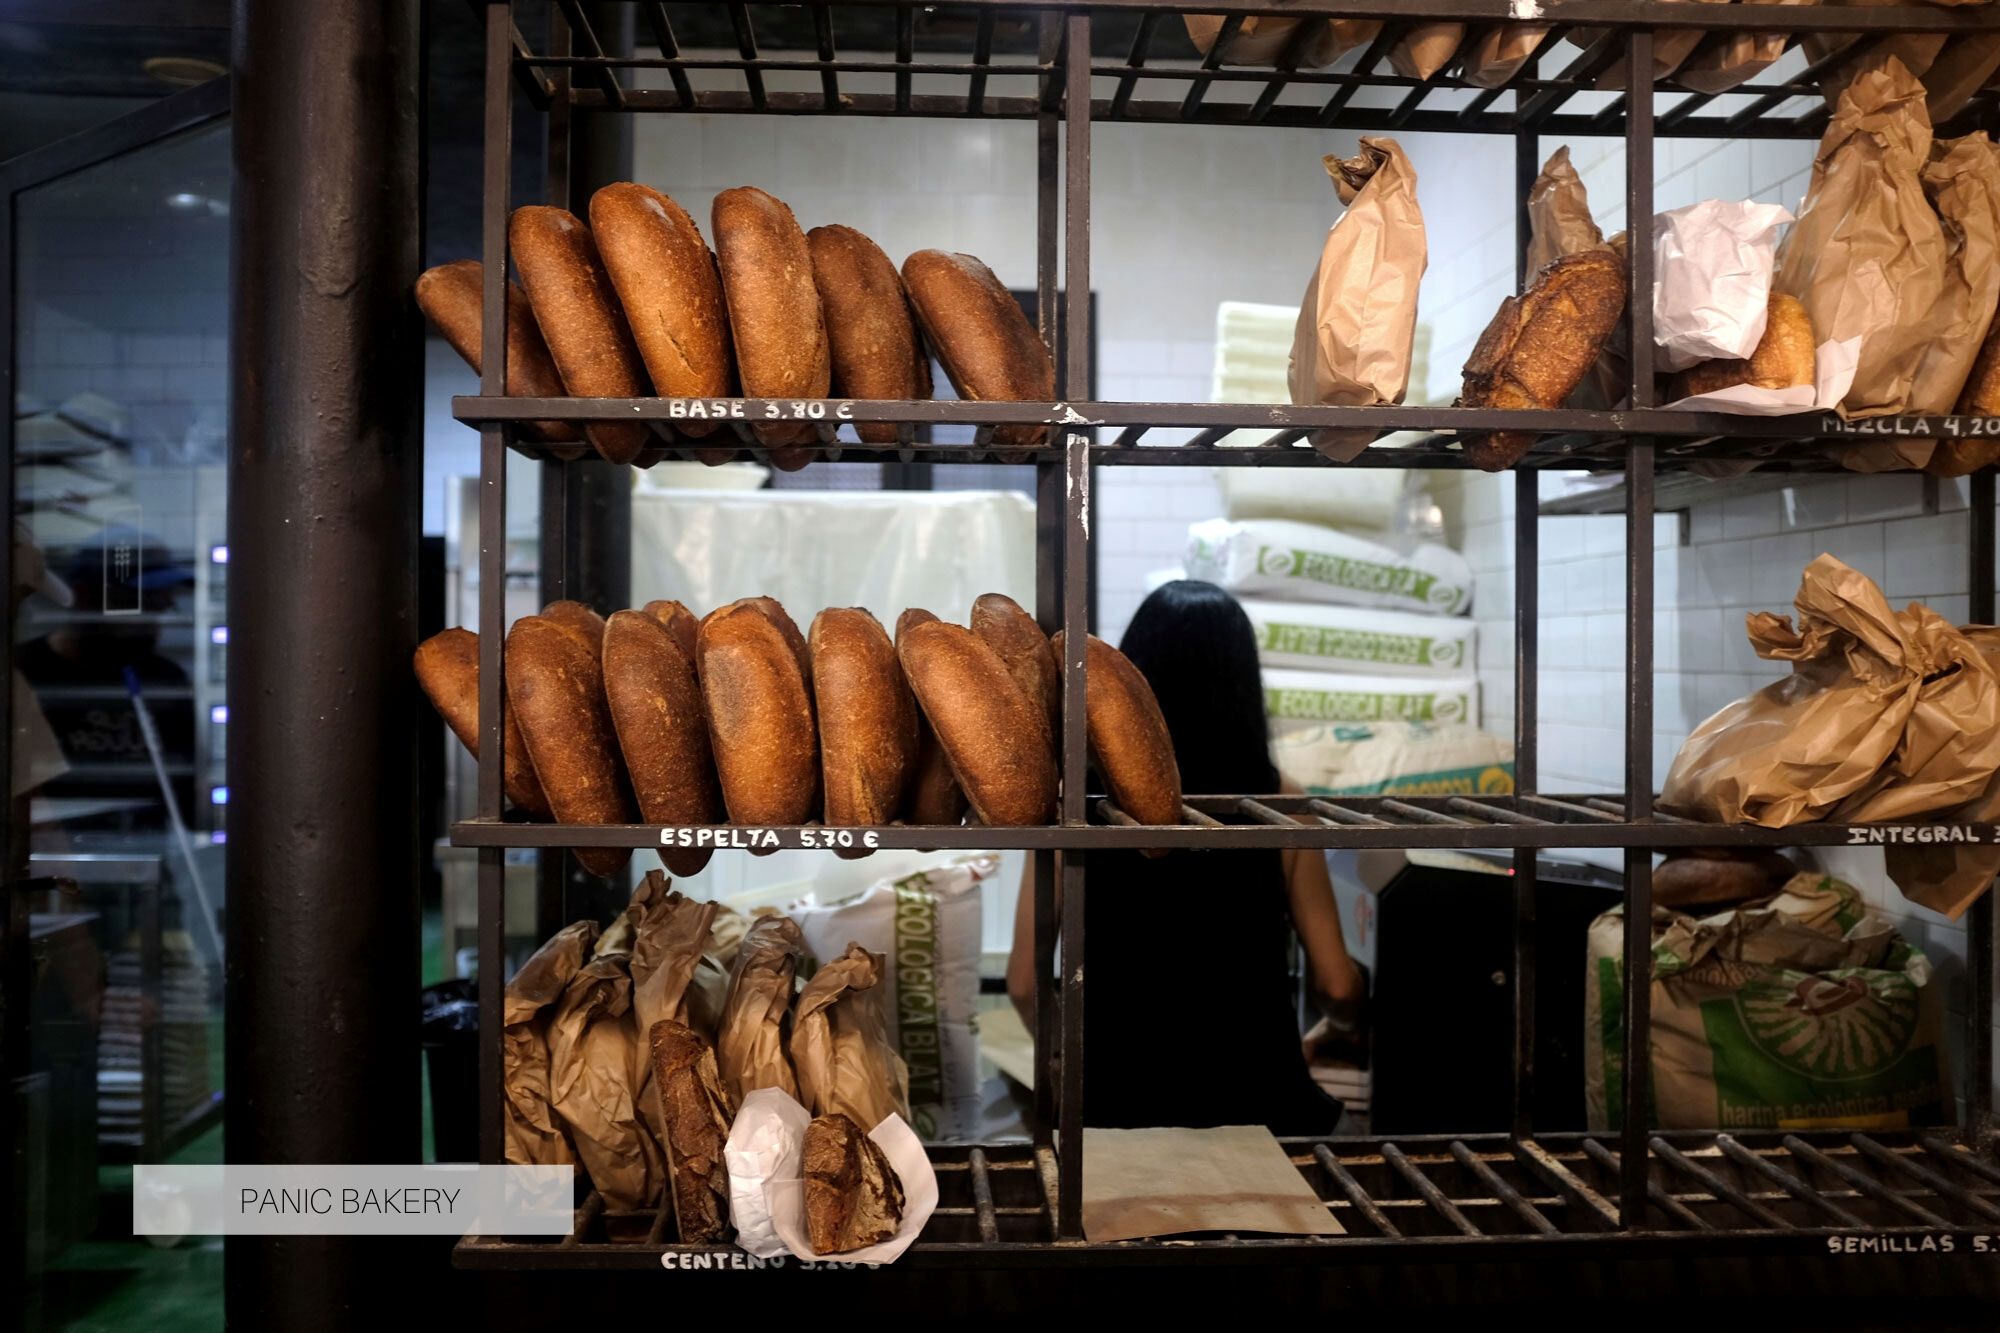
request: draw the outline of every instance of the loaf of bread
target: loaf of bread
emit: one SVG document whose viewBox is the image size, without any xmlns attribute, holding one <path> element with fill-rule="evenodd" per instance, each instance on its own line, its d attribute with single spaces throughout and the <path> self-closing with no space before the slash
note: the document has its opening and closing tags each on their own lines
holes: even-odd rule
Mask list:
<svg viewBox="0 0 2000 1333">
<path fill-rule="evenodd" d="M 739 601 L 718 609 L 702 621 L 698 641 L 699 674 L 725 806 L 732 822 L 749 825 L 797 825 L 814 819 L 819 805 L 819 762 L 814 711 L 800 655 L 763 608 L 750 601 Z"/>
<path fill-rule="evenodd" d="M 479 753 L 478 703 L 479 685 L 479 641 L 476 633 L 457 627 L 444 630 L 421 643 L 414 653 L 414 667 L 420 684 L 451 730 L 476 760 Z M 554 817 L 537 778 L 504 688 L 502 692 L 502 745 L 503 787 L 508 801 L 533 818 L 544 822 Z"/>
<path fill-rule="evenodd" d="M 1694 848 L 1672 850 L 1653 875 L 1653 902 L 1658 906 L 1680 910 L 1718 905 L 1774 894 L 1798 871 L 1795 864 L 1775 850 Z"/>
<path fill-rule="evenodd" d="M 903 267 L 904 283 L 929 342 L 960 398 L 969 401 L 1052 401 L 1055 394 L 1054 366 L 1048 351 L 1012 295 L 987 266 L 973 256 L 922 249 L 908 256 Z M 1013 425 L 996 428 L 993 439 L 999 445 L 1032 446 L 1042 442 L 1046 433 L 1042 426 Z"/>
<path fill-rule="evenodd" d="M 841 397 L 864 400 L 924 400 L 932 396 L 930 357 L 919 334 L 902 279 L 888 257 L 866 235 L 845 226 L 821 226 L 807 233 L 815 280 L 825 314 L 832 364 L 832 392 Z M 863 442 L 895 443 L 898 427 L 889 423 L 858 424 L 856 430 Z"/>
<path fill-rule="evenodd" d="M 420 309 L 453 349 L 477 372 L 483 370 L 483 264 L 477 260 L 463 260 L 431 268 L 419 276 L 414 292 Z M 507 284 L 505 393 L 511 397 L 565 397 L 563 385 L 523 292 L 511 279 Z M 525 436 L 551 444 L 572 445 L 556 451 L 563 458 L 575 458 L 582 452 L 572 444 L 583 437 L 575 425 L 559 421 L 531 421 L 519 426 Z"/>
<path fill-rule="evenodd" d="M 706 825 L 721 821 L 723 808 L 711 750 L 705 709 L 691 656 L 661 622 L 644 613 L 627 610 L 609 617 L 603 639 L 602 662 L 607 703 L 641 817 L 647 823 L 676 826 Z M 709 848 L 664 848 L 659 855 L 670 872 L 678 876 L 697 874 L 711 858 Z"/>
<path fill-rule="evenodd" d="M 997 653 L 969 629 L 939 621 L 913 625 L 900 635 L 899 656 L 906 676 L 947 757 L 957 782 L 981 820 L 992 827 L 1048 823 L 1056 799 L 1056 771 L 1040 701 L 1032 701 L 1013 679 Z"/>
<path fill-rule="evenodd" d="M 556 820 L 564 824 L 621 824 L 633 822 L 634 813 L 606 701 L 599 655 L 586 647 L 581 635 L 541 616 L 528 616 L 516 621 L 507 636 L 504 658 L 506 685 L 530 758 Z M 594 875 L 621 874 L 630 857 L 625 848 L 575 848 L 576 860 Z"/>
<path fill-rule="evenodd" d="M 819 732 L 826 824 L 833 826 L 881 826 L 897 817 L 917 760 L 917 709 L 888 635 L 870 613 L 861 608 L 828 608 L 812 621 L 809 645 Z"/>
<path fill-rule="evenodd" d="M 918 735 L 916 754 L 901 817 L 906 824 L 956 826 L 962 823 L 967 808 L 964 794 L 951 770 L 950 762 L 920 707 L 917 713 Z M 898 617 L 895 638 L 900 667 L 902 647 L 908 630 L 917 625 L 937 622 L 938 618 L 931 612 L 918 608 L 908 608 Z"/>
<path fill-rule="evenodd" d="M 714 259 L 692 218 L 671 198 L 642 184 L 621 181 L 598 189 L 589 202 L 590 225 L 602 259 L 656 393 L 669 398 L 716 398 L 733 396 L 736 388 L 735 366 L 719 273 Z M 674 423 L 680 434 L 693 438 L 705 437 L 717 427 L 714 421 L 682 420 Z M 712 465 L 728 461 L 734 450 L 699 450 L 701 460 Z"/>
<path fill-rule="evenodd" d="M 1750 359 L 1719 358 L 1701 362 L 1676 375 L 1670 397 L 1675 400 L 1742 385 L 1765 389 L 1779 389 L 1814 384 L 1816 368 L 1816 346 L 1810 319 L 1802 303 L 1793 296 L 1773 291 L 1769 297 L 1766 329 Z"/>
<path fill-rule="evenodd" d="M 747 397 L 774 399 L 821 399 L 830 393 L 831 363 L 827 334 L 808 244 L 789 207 L 753 186 L 720 192 L 712 206 L 712 225 L 743 391 Z M 768 446 L 808 446 L 817 442 L 817 429 L 808 421 L 753 426 L 758 439 Z M 770 463 L 781 470 L 797 470 L 811 460 L 810 448 L 771 448 Z"/>
<path fill-rule="evenodd" d="M 1996 318 L 1981 346 L 1955 408 L 1959 415 L 1986 417 L 2000 416 L 2000 318 Z M 1941 478 L 1963 476 L 2000 461 L 2000 438 L 1990 435 L 1939 438 L 1925 470 Z"/>
<path fill-rule="evenodd" d="M 1515 410 L 1558 409 L 1599 356 L 1623 312 L 1626 298 L 1625 267 L 1613 252 L 1589 249 L 1559 258 L 1545 267 L 1525 295 L 1507 298 L 1479 339 L 1464 369 L 1461 406 Z M 1507 469 L 1529 450 L 1537 436 L 1535 432 L 1503 431 L 1466 437 L 1463 448 L 1477 467 L 1490 471 Z"/>
<path fill-rule="evenodd" d="M 1182 822 L 1182 791 L 1172 739 L 1150 683 L 1122 652 L 1095 636 L 1086 637 L 1086 711 L 1089 754 L 1113 803 L 1144 825 L 1170 825 Z M 1052 640 L 1059 659 L 1064 645 L 1060 631 Z"/>
<path fill-rule="evenodd" d="M 681 1244 L 720 1243 L 730 1239 L 729 1182 L 724 1150 L 735 1111 L 721 1082 L 714 1051 L 709 1039 L 682 1023 L 667 1018 L 654 1024 L 649 1035 L 655 1086 L 660 1104 L 660 1120 L 664 1128 L 670 1175 L 670 1191 Z"/>
<path fill-rule="evenodd" d="M 977 598 L 971 608 L 970 629 L 996 652 L 1017 684 L 1040 708 L 1047 721 L 1052 749 L 1060 730 L 1062 687 L 1060 664 L 1052 644 L 1035 619 L 1008 596 L 990 592 Z"/>
<path fill-rule="evenodd" d="M 647 395 L 651 390 L 627 325 L 588 228 L 566 210 L 542 206 L 517 208 L 510 221 L 509 244 L 532 310 L 567 393 L 580 397 L 630 397 Z M 586 426 L 584 431 L 603 459 L 631 464 L 654 439 L 646 425 L 597 421 Z"/>
<path fill-rule="evenodd" d="M 699 621 L 682 603 L 672 600 L 656 600 L 647 603 L 643 609 L 644 613 L 660 623 L 680 646 L 690 662 L 697 660 Z"/>
<path fill-rule="evenodd" d="M 808 1240 L 816 1256 L 846 1253 L 893 1239 L 901 1227 L 906 1196 L 899 1177 L 879 1146 L 847 1115 L 836 1113 L 815 1118 L 808 1126 L 803 1147 L 803 1172 Z"/>
<path fill-rule="evenodd" d="M 594 654 L 601 653 L 607 622 L 593 609 L 583 603 L 572 600 L 559 600 L 550 603 L 543 608 L 540 615 L 575 637 Z"/>
</svg>

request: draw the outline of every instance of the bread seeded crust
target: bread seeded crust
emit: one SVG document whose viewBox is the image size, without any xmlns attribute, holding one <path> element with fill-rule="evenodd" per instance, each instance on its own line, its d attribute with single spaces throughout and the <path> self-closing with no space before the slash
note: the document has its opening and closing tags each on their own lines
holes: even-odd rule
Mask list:
<svg viewBox="0 0 2000 1333">
<path fill-rule="evenodd" d="M 836 1113 L 814 1118 L 805 1134 L 803 1168 L 808 1239 L 816 1256 L 846 1253 L 894 1239 L 901 1227 L 906 1200 L 901 1180 L 881 1149 L 847 1115 Z"/>
<path fill-rule="evenodd" d="M 809 247 L 789 207 L 755 187 L 740 187 L 720 192 L 712 206 L 712 227 L 744 396 L 774 399 L 815 399 L 828 397 L 831 380 L 830 352 Z M 753 426 L 759 440 L 768 446 L 803 446 L 817 443 L 817 430 L 810 422 Z M 772 448 L 768 458 L 780 470 L 797 470 L 811 460 L 810 448 Z"/>
<path fill-rule="evenodd" d="M 790 825 L 806 823 L 817 813 L 819 786 L 817 737 L 813 707 L 799 655 L 764 610 L 746 601 L 729 604 L 703 619 L 698 638 L 699 672 L 717 770 L 728 815 L 733 822 L 750 825 Z"/>
<path fill-rule="evenodd" d="M 1038 702 L 1046 716 L 1052 749 L 1060 726 L 1062 685 L 1059 660 L 1050 640 L 1033 617 L 1008 596 L 990 592 L 976 599 L 971 610 L 970 629 L 997 652 L 1010 674 L 1031 700 Z"/>
<path fill-rule="evenodd" d="M 973 401 L 1053 401 L 1055 394 L 1054 366 L 1047 350 L 1012 295 L 985 264 L 972 256 L 922 249 L 908 256 L 903 267 L 903 281 L 931 346 L 961 399 Z M 1042 443 L 1047 432 L 1040 426 L 1013 425 L 996 427 L 993 439 L 998 445 L 1033 446 Z"/>
<path fill-rule="evenodd" d="M 451 730 L 476 760 L 479 752 L 478 700 L 479 644 L 476 633 L 454 626 L 422 642 L 415 651 L 413 663 L 420 684 Z M 536 820 L 548 821 L 553 818 L 547 798 L 537 778 L 504 687 L 502 693 L 502 731 L 503 788 L 509 801 Z"/>
<path fill-rule="evenodd" d="M 935 621 L 912 626 L 900 636 L 898 652 L 907 678 L 947 757 L 960 788 L 983 822 L 998 827 L 1048 823 L 1056 796 L 1056 773 L 1038 703 L 1031 701 L 1009 674 L 1002 660 L 984 641 L 963 627 Z"/>
<path fill-rule="evenodd" d="M 962 823 L 967 807 L 966 799 L 951 769 L 949 760 L 920 707 L 917 712 L 918 732 L 917 749 L 901 815 L 903 822 L 914 825 L 956 826 Z M 900 615 L 897 622 L 895 640 L 899 658 L 907 631 L 917 625 L 938 622 L 938 616 L 919 608 L 908 608 Z"/>
<path fill-rule="evenodd" d="M 1149 682 L 1122 652 L 1095 636 L 1086 637 L 1086 713 L 1090 756 L 1115 804 L 1144 825 L 1171 825 L 1181 823 L 1182 789 L 1170 733 Z M 1057 653 L 1061 654 L 1063 637 L 1060 631 L 1053 642 Z"/>
<path fill-rule="evenodd" d="M 719 823 L 723 808 L 712 756 L 706 716 L 692 657 L 661 622 L 642 612 L 620 610 L 607 621 L 602 652 L 606 699 L 641 817 L 647 823 L 683 826 Z M 698 873 L 711 857 L 707 848 L 661 849 L 661 858 L 671 873 L 682 876 Z"/>
<path fill-rule="evenodd" d="M 1465 367 L 1460 405 L 1509 410 L 1558 409 L 1600 354 L 1625 308 L 1625 265 L 1609 250 L 1586 250 L 1557 259 L 1542 270 L 1526 294 L 1506 299 L 1479 339 Z M 1502 431 L 1464 439 L 1464 450 L 1477 466 L 1490 472 L 1509 468 L 1533 445 L 1537 432 Z"/>
<path fill-rule="evenodd" d="M 932 394 L 930 363 L 902 279 L 888 257 L 866 235 L 846 226 L 821 226 L 808 233 L 815 283 L 821 298 L 830 345 L 833 393 L 844 398 L 867 400 L 927 400 Z M 863 442 L 895 443 L 897 426 L 887 423 L 858 424 L 856 430 Z"/>
<path fill-rule="evenodd" d="M 1742 385 L 1763 389 L 1778 389 L 1814 384 L 1816 368 L 1816 348 L 1810 320 L 1801 302 L 1792 296 L 1772 291 L 1769 298 L 1766 329 L 1750 359 L 1710 359 L 1679 373 L 1673 382 L 1672 397 L 1678 399 Z"/>
<path fill-rule="evenodd" d="M 449 344 L 475 372 L 482 371 L 484 275 L 480 260 L 463 260 L 431 268 L 418 277 L 414 293 L 420 309 Z M 506 304 L 506 359 L 504 391 L 510 397 L 565 397 L 564 388 L 526 298 L 517 283 L 508 280 Z M 583 438 L 575 424 L 558 421 L 524 422 L 519 429 L 528 437 L 554 444 L 570 444 Z M 581 449 L 567 448 L 558 451 L 563 458 L 580 457 Z"/>
<path fill-rule="evenodd" d="M 650 387 L 624 317 L 589 230 L 567 210 L 542 206 L 517 208 L 510 221 L 509 244 L 533 312 L 568 395 L 580 397 L 630 397 L 647 395 Z M 652 431 L 644 425 L 601 422 L 585 426 L 585 433 L 605 461 L 630 464 L 652 443 Z"/>
<path fill-rule="evenodd" d="M 889 637 L 871 613 L 859 608 L 828 608 L 813 619 L 809 641 L 820 742 L 826 824 L 833 826 L 876 826 L 889 824 L 897 815 L 917 760 L 917 709 Z"/>
<path fill-rule="evenodd" d="M 557 822 L 568 824 L 615 824 L 632 822 L 634 813 L 605 696 L 599 655 L 586 647 L 579 635 L 539 615 L 520 618 L 508 633 L 504 660 L 507 691 L 516 713 L 526 748 Z M 593 874 L 609 876 L 622 872 L 630 857 L 627 848 L 574 848 L 575 859 Z"/>
</svg>

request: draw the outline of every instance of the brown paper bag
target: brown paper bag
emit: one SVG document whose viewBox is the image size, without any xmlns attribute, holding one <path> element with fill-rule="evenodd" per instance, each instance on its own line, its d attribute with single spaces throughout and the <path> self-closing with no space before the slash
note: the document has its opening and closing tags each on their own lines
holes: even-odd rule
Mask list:
<svg viewBox="0 0 2000 1333">
<path fill-rule="evenodd" d="M 643 1121 L 635 1097 L 648 1072 L 649 1054 L 632 1016 L 632 982 L 629 966 L 633 927 L 623 914 L 599 937 L 591 960 L 578 970 L 558 1001 L 549 1028 L 551 1103 L 569 1134 L 578 1158 L 609 1209 L 638 1210 L 657 1202 L 665 1179 L 664 1160 L 657 1138 Z"/>
<path fill-rule="evenodd" d="M 549 1011 L 580 968 L 598 933 L 596 922 L 585 920 L 566 926 L 536 951 L 507 984 L 503 1004 L 502 1075 L 506 1114 L 504 1129 L 505 1161 L 513 1165 L 570 1164 L 577 1159 L 550 1101 Z"/>
<path fill-rule="evenodd" d="M 909 1119 L 908 1073 L 903 1060 L 888 1041 L 880 982 L 884 959 L 852 943 L 843 956 L 820 967 L 799 996 L 789 1048 L 803 1103 L 816 1116 L 840 1112 L 871 1130 L 892 1112 Z"/>
<path fill-rule="evenodd" d="M 1841 95 L 1864 70 L 1889 58 L 1898 61 L 1913 75 L 1922 76 L 1944 47 L 1947 35 L 1935 33 L 1904 33 L 1873 36 L 1858 33 L 1805 33 L 1800 41 L 1808 62 L 1816 64 L 1837 53 L 1847 50 L 1849 58 L 1834 66 L 1821 78 L 1821 91 L 1830 105 L 1837 105 Z M 1827 0 L 1830 4 L 1873 7 L 1902 5 L 1906 0 Z"/>
<path fill-rule="evenodd" d="M 1296 68 L 1311 70 L 1328 67 L 1347 51 L 1371 42 L 1380 30 L 1380 20 L 1290 18 L 1273 16 L 1246 17 L 1224 52 L 1223 64 L 1274 66 L 1302 27 L 1309 29 L 1296 48 Z M 1210 52 L 1225 20 L 1221 15 L 1186 14 L 1184 20 L 1190 40 L 1204 57 Z"/>
<path fill-rule="evenodd" d="M 1461 64 L 1461 79 L 1467 84 L 1484 88 L 1501 87 L 1510 81 L 1537 51 L 1552 29 L 1546 26 L 1519 24 L 1504 24 L 1479 33 L 1466 45 Z"/>
<path fill-rule="evenodd" d="M 1789 44 L 1790 34 L 1781 32 L 1749 33 L 1727 33 L 1715 44 L 1696 51 L 1676 71 L 1675 82 L 1695 93 L 1719 94 L 1737 87 L 1767 69 L 1782 57 Z M 1818 0 L 1772 0 L 1779 4 L 1813 4 Z"/>
<path fill-rule="evenodd" d="M 1943 297 L 1929 319 L 1931 337 L 1919 362 L 1908 408 L 1913 413 L 1948 416 L 1954 409 L 2000 301 L 2000 152 L 1983 131 L 1957 139 L 1934 142 L 1922 179 L 1925 192 L 1938 214 L 1946 244 Z"/>
<path fill-rule="evenodd" d="M 1934 125 L 1942 124 L 1957 114 L 2000 68 L 2000 34 L 1983 33 L 1958 36 L 1946 44 L 1922 76 L 1930 116 Z"/>
<path fill-rule="evenodd" d="M 1329 155 L 1322 162 L 1347 210 L 1331 227 L 1303 298 L 1287 371 L 1292 400 L 1298 404 L 1360 406 L 1402 402 L 1408 386 L 1420 282 L 1427 265 L 1427 248 L 1414 168 L 1395 140 L 1363 136 L 1360 155 L 1345 160 Z M 1334 460 L 1348 463 L 1370 444 L 1374 431 L 1324 431 L 1313 434 L 1313 447 Z"/>
<path fill-rule="evenodd" d="M 792 1065 L 785 1049 L 785 1025 L 793 1000 L 795 969 L 804 952 L 804 938 L 799 926 L 789 916 L 761 916 L 750 928 L 735 959 L 716 1044 L 723 1085 L 738 1104 L 747 1092 L 773 1086 L 796 1098 L 799 1090 Z"/>
<path fill-rule="evenodd" d="M 1855 379 L 1839 410 L 1844 417 L 1868 417 L 1908 412 L 1918 364 L 1931 337 L 1931 318 L 1944 290 L 1945 236 L 1920 182 L 1932 141 L 1920 83 L 1894 60 L 1867 69 L 1842 97 L 1818 148 L 1806 200 L 1779 251 L 1775 288 L 1801 300 L 1820 341 L 1863 337 Z M 1930 455 L 1930 440 L 1910 436 L 1910 445 L 1898 444 L 1892 464 L 1920 468 Z"/>
<path fill-rule="evenodd" d="M 1699 29 L 1659 29 L 1653 35 L 1652 65 L 1654 82 L 1664 82 L 1677 71 L 1708 34 Z M 1595 87 L 1605 91 L 1624 91 L 1627 85 L 1626 59 L 1622 55 L 1610 64 L 1598 78 Z M 1622 43 L 1621 34 L 1608 33 L 1592 42 L 1592 49 L 1603 43 Z M 1720 4 L 1730 0 L 1692 0 L 1696 3 Z"/>
<path fill-rule="evenodd" d="M 1898 844 L 1885 848 L 1886 871 L 1908 900 L 1957 920 L 1989 888 L 2000 871 L 2000 847 L 1941 842 L 1926 844 Z M 1934 824 L 1947 826 L 2000 820 L 2000 768 L 1996 768 L 1982 793 L 1965 804 L 1931 815 Z M 2000 678 L 2000 628 L 1968 625 L 1961 629 Z"/>
<path fill-rule="evenodd" d="M 1428 81 L 1455 57 L 1464 39 L 1465 25 L 1461 22 L 1436 22 L 1416 25 L 1391 47 L 1388 57 L 1391 67 L 1402 77 Z"/>
<path fill-rule="evenodd" d="M 1570 159 L 1566 144 L 1552 153 L 1529 190 L 1528 201 L 1530 229 L 1527 252 L 1530 280 L 1550 263 L 1567 255 L 1591 249 L 1611 249 L 1623 260 L 1623 235 L 1606 242 L 1591 213 L 1585 188 Z M 1585 378 L 1571 394 L 1565 405 L 1592 410 L 1614 409 L 1629 396 L 1630 323 L 1621 320 Z"/>
</svg>

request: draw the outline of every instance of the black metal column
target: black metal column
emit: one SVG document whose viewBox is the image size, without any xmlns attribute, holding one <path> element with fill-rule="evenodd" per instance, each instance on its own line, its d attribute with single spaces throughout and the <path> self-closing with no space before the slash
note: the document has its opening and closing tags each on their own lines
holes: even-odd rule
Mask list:
<svg viewBox="0 0 2000 1333">
<path fill-rule="evenodd" d="M 1968 987 L 1966 1007 L 1966 1124 L 1968 1141 L 1983 1152 L 1989 1149 L 1993 1135 L 1994 1032 L 1992 1027 L 1995 929 L 1994 886 L 1973 904 L 1968 917 Z M 1994 471 L 1987 467 L 1969 477 L 1968 509 L 1970 573 L 1969 621 L 1976 624 L 1993 624 L 1996 618 L 1995 569 L 1996 488 Z"/>
<path fill-rule="evenodd" d="M 229 865 L 226 1154 L 231 1163 L 376 1163 L 416 1161 L 420 1150 L 418 1021 L 418 851 L 412 735 L 418 700 L 411 682 L 422 464 L 420 426 L 421 329 L 409 294 L 419 263 L 418 6 L 414 0 L 239 0 L 234 14 L 230 528 L 232 630 L 228 768 L 242 797 L 232 811 Z M 407 1296 L 386 1274 L 393 1243 L 324 1237 L 231 1238 L 225 1266 L 228 1322 L 236 1328 L 349 1329 L 381 1316 Z"/>
<path fill-rule="evenodd" d="M 1539 545 L 1539 474 L 1522 468 L 1514 474 L 1515 701 L 1514 758 L 1516 791 L 1531 794 L 1537 790 Z M 1535 949 L 1538 854 L 1534 848 L 1520 848 L 1514 852 L 1514 957 L 1513 980 L 1514 1024 L 1514 1074 L 1512 1131 L 1519 1138 L 1532 1134 L 1535 1078 Z M 1527 198 L 1538 173 L 1539 135 L 1525 128 L 1515 135 L 1516 251 L 1517 291 L 1526 291 L 1533 275 L 1528 272 L 1529 244 L 1532 228 Z M 1527 73 L 1532 76 L 1540 58 L 1535 56 Z"/>
</svg>

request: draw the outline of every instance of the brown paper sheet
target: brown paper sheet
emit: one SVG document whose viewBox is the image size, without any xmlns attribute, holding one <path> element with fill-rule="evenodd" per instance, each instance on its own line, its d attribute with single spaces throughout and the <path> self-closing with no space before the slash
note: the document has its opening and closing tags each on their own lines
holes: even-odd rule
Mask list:
<svg viewBox="0 0 2000 1333">
<path fill-rule="evenodd" d="M 1931 337 L 1923 351 L 1911 391 L 1909 411 L 1929 415 L 1949 415 L 1953 410 L 2000 301 L 2000 154 L 1984 131 L 1956 139 L 1934 142 L 1922 178 L 1925 193 L 1938 214 L 1946 244 L 1943 297 L 1929 319 Z"/>
<path fill-rule="evenodd" d="M 644 1124 L 634 1095 L 648 1073 L 649 1053 L 633 1019 L 630 959 L 633 926 L 623 914 L 600 936 L 592 958 L 576 973 L 558 1001 L 549 1026 L 551 1101 L 558 1116 L 567 1129 L 578 1158 L 611 1209 L 641 1209 L 657 1201 L 664 1181 L 664 1160 L 655 1134 Z"/>
<path fill-rule="evenodd" d="M 1719 94 L 1733 89 L 1767 69 L 1782 57 L 1789 44 L 1791 34 L 1780 32 L 1746 33 L 1726 33 L 1716 44 L 1699 49 L 1680 65 L 1674 79 L 1683 87 L 1696 93 Z M 1772 0 L 1779 4 L 1812 4 L 1818 0 Z"/>
<path fill-rule="evenodd" d="M 1403 402 L 1410 373 L 1419 288 L 1427 263 L 1427 245 L 1414 168 L 1395 140 L 1363 136 L 1356 158 L 1324 157 L 1323 164 L 1346 210 L 1330 229 L 1302 301 L 1288 368 L 1288 385 L 1294 403 L 1312 405 L 1365 406 Z M 1313 447 L 1336 461 L 1349 462 L 1369 445 L 1375 432 L 1325 430 L 1312 435 Z"/>
<path fill-rule="evenodd" d="M 1295 68 L 1313 70 L 1329 67 L 1345 52 L 1371 42 L 1380 30 L 1380 20 L 1286 18 L 1266 15 L 1245 18 L 1222 57 L 1226 64 L 1274 66 L 1303 27 L 1307 34 L 1297 39 Z M 1187 14 L 1184 19 L 1189 37 L 1199 53 L 1208 55 L 1225 21 L 1221 15 Z"/>
<path fill-rule="evenodd" d="M 800 927 L 790 917 L 775 915 L 758 918 L 751 926 L 736 955 L 716 1041 L 717 1055 L 723 1084 L 732 1100 L 739 1103 L 747 1092 L 768 1087 L 777 1087 L 796 1099 L 799 1094 L 798 1083 L 785 1046 L 785 1026 L 793 999 L 796 967 L 805 950 Z"/>
<path fill-rule="evenodd" d="M 815 1116 L 841 1112 L 869 1130 L 893 1112 L 907 1120 L 910 1114 L 907 1066 L 888 1040 L 881 986 L 883 958 L 852 942 L 843 956 L 820 967 L 798 998 L 789 1049 L 803 1102 Z"/>
<path fill-rule="evenodd" d="M 1504 24 L 1487 30 L 1471 39 L 1464 48 L 1460 77 L 1466 84 L 1484 88 L 1501 87 L 1510 81 L 1536 52 L 1553 29 L 1546 26 L 1519 24 Z"/>
<path fill-rule="evenodd" d="M 1399 76 L 1427 81 L 1455 57 L 1464 39 L 1465 25 L 1461 22 L 1436 22 L 1417 25 L 1392 46 L 1388 56 L 1389 63 Z"/>
<path fill-rule="evenodd" d="M 1344 1231 L 1267 1129 L 1260 1125 L 1210 1128 L 1085 1129 L 1083 1144 L 1082 1222 L 1086 1239 L 1093 1243 L 1204 1232 L 1226 1232 L 1283 1235 L 1341 1235 Z"/>
<path fill-rule="evenodd" d="M 505 1161 L 510 1164 L 533 1165 L 569 1164 L 577 1159 L 551 1102 L 548 1031 L 551 1009 L 581 966 L 599 932 L 595 921 L 579 921 L 561 930 L 532 955 L 507 984 L 503 1003 L 502 1076 L 506 1115 L 504 1129 Z"/>
</svg>

